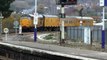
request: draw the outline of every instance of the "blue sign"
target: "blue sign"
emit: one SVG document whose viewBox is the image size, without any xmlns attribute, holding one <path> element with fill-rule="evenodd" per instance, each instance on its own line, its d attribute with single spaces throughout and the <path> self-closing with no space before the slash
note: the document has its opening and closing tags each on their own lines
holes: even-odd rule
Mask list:
<svg viewBox="0 0 107 60">
<path fill-rule="evenodd" d="M 107 0 L 100 0 L 100 6 L 107 6 Z"/>
<path fill-rule="evenodd" d="M 104 0 L 104 6 L 107 6 L 107 0 Z"/>
</svg>

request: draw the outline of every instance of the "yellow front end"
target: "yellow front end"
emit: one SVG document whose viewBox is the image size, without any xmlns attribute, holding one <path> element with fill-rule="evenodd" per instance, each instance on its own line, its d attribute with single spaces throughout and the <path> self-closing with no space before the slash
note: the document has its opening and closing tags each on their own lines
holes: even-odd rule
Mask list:
<svg viewBox="0 0 107 60">
<path fill-rule="evenodd" d="M 32 22 L 33 23 L 31 19 L 27 18 L 24 18 L 20 19 L 20 25 L 23 27 L 32 27 L 33 26 Z"/>
</svg>

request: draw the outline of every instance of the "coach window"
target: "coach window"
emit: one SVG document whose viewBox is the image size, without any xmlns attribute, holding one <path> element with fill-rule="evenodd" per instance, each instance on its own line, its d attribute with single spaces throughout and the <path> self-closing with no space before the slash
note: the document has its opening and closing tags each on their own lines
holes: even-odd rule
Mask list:
<svg viewBox="0 0 107 60">
<path fill-rule="evenodd" d="M 43 18 L 40 18 L 40 24 L 42 24 Z"/>
</svg>

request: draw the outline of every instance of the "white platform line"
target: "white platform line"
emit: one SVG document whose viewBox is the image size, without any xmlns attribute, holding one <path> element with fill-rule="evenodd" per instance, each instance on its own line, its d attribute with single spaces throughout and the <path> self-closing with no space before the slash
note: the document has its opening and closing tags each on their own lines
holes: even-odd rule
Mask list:
<svg viewBox="0 0 107 60">
<path fill-rule="evenodd" d="M 73 58 L 85 60 L 99 60 L 97 59 L 96 59 L 84 57 L 72 55 L 62 53 L 50 51 L 44 50 L 33 48 L 22 46 L 20 46 L 12 44 L 0 42 L 1 45 L 10 46 L 8 47 L 13 47 L 26 50 L 30 50 L 31 52 L 35 51 L 39 52 L 43 53 L 41 52 L 53 55 L 62 56 L 70 58 Z"/>
</svg>

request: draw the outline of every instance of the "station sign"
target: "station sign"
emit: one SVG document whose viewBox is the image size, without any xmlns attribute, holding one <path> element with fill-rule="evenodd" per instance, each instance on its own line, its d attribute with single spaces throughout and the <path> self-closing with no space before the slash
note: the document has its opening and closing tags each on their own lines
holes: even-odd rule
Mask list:
<svg viewBox="0 0 107 60">
<path fill-rule="evenodd" d="M 100 6 L 107 6 L 107 0 L 100 0 Z"/>
</svg>

